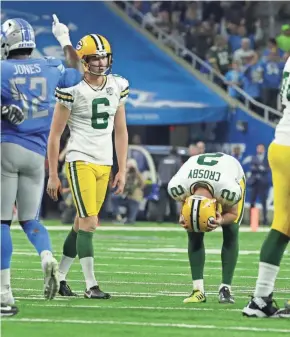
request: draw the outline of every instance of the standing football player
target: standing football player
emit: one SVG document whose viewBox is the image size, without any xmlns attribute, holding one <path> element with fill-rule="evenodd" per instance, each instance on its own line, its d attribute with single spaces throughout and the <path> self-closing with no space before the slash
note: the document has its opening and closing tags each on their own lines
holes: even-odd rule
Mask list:
<svg viewBox="0 0 290 337">
<path fill-rule="evenodd" d="M 115 128 L 115 143 L 119 169 L 115 177 L 113 185 L 116 189 L 115 193 L 119 195 L 123 191 L 125 182 L 128 139 L 124 105 L 129 93 L 129 85 L 127 80 L 120 76 L 110 74 L 112 65 L 112 53 L 110 44 L 102 35 L 92 34 L 84 37 L 80 40 L 76 48 L 77 52 L 83 63 L 85 70 L 84 80 L 79 84 L 71 88 L 56 90 L 57 105 L 56 103 L 48 144 L 49 176 L 47 191 L 53 200 L 57 200 L 57 194 L 60 187 L 60 181 L 58 177 L 58 162 L 60 138 L 67 123 L 70 129 L 70 138 L 67 145 L 66 164 L 66 172 L 72 192 L 77 211 L 77 215 L 73 226 L 64 243 L 63 254 L 59 269 L 60 281 L 60 294 L 64 296 L 75 296 L 66 282 L 66 276 L 77 254 L 78 255 L 86 283 L 85 298 L 98 299 L 110 299 L 110 294 L 101 291 L 94 274 L 93 233 L 98 222 L 98 214 L 105 198 L 113 160 L 112 132 Z"/>
<path fill-rule="evenodd" d="M 274 287 L 282 258 L 290 239 L 290 210 L 289 205 L 290 185 L 289 170 L 290 148 L 290 59 L 289 57 L 283 71 L 283 79 L 280 93 L 284 110 L 284 114 L 276 128 L 274 141 L 270 145 L 268 151 L 268 158 L 272 174 L 274 193 L 274 217 L 270 232 L 264 242 L 260 254 L 259 271 L 253 298 L 243 310 L 243 315 L 250 317 L 285 317 L 290 318 L 290 307 L 286 302 L 286 308 L 278 310 L 273 304 L 273 295 Z"/>
<path fill-rule="evenodd" d="M 43 191 L 45 170 L 44 166 L 47 142 L 52 116 L 54 92 L 57 86 L 72 86 L 81 81 L 82 75 L 77 69 L 81 69 L 81 63 L 76 53 L 71 45 L 68 28 L 57 20 L 55 14 L 52 31 L 64 50 L 68 63 L 76 69 L 65 69 L 60 60 L 51 58 L 37 59 L 30 56 L 36 46 L 33 28 L 28 22 L 20 18 L 10 19 L 4 22 L 1 28 L 1 99 L 4 107 L 1 111 L 3 118 L 1 124 L 1 252 L 1 304 L 11 306 L 14 302 L 10 282 L 10 267 L 12 252 L 12 243 L 10 231 L 10 227 L 12 220 L 13 207 L 16 200 L 18 211 L 18 218 L 23 230 L 41 257 L 41 262 L 44 275 L 44 295 L 46 299 L 52 299 L 57 292 L 59 285 L 57 273 L 58 265 L 52 254 L 51 242 L 47 230 L 39 221 L 39 212 Z M 21 124 L 17 123 L 22 120 L 21 113 L 13 105 L 20 107 L 26 119 Z"/>
<path fill-rule="evenodd" d="M 239 227 L 243 214 L 245 195 L 245 178 L 243 170 L 240 164 L 234 157 L 221 153 L 208 153 L 190 157 L 171 180 L 168 185 L 168 192 L 175 200 L 184 202 L 188 196 L 195 196 L 183 204 L 183 216 L 180 221 L 183 226 L 188 232 L 188 253 L 192 276 L 193 284 L 193 290 L 189 297 L 184 299 L 184 303 L 195 303 L 206 302 L 204 286 L 204 271 L 205 259 L 204 232 L 213 230 L 220 226 L 222 227 L 223 235 L 223 243 L 221 252 L 222 266 L 222 281 L 219 288 L 219 303 L 234 303 L 234 299 L 231 293 L 231 285 L 237 261 L 239 249 Z M 222 209 L 221 213 L 217 212 L 211 213 L 213 206 L 213 199 L 215 199 L 217 204 Z M 211 215 L 211 221 L 207 221 L 209 215 Z"/>
</svg>

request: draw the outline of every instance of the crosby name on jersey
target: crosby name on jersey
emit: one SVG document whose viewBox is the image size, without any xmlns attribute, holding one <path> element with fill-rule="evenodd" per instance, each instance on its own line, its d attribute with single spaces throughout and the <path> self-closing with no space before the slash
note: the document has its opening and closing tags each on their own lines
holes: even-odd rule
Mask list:
<svg viewBox="0 0 290 337">
<path fill-rule="evenodd" d="M 102 87 L 96 88 L 92 87 L 84 80 L 77 85 L 67 89 L 57 89 L 55 93 L 57 101 L 67 107 L 71 112 L 68 122 L 70 133 L 70 138 L 68 143 L 66 159 L 67 162 L 78 161 L 83 161 L 101 165 L 112 165 L 113 161 L 112 133 L 114 125 L 114 120 L 118 107 L 125 103 L 129 93 L 129 84 L 127 80 L 120 76 L 111 74 L 106 76 Z"/>
<path fill-rule="evenodd" d="M 230 207 L 238 203 L 243 195 L 243 189 L 241 186 L 241 182 L 244 178 L 244 172 L 239 162 L 232 156 L 222 153 L 208 153 L 190 157 L 182 166 L 176 174 L 171 180 L 168 185 L 168 192 L 173 199 L 180 201 L 184 201 L 188 197 L 193 194 L 196 184 L 204 184 L 211 192 L 213 196 L 222 206 L 226 205 Z"/>
</svg>

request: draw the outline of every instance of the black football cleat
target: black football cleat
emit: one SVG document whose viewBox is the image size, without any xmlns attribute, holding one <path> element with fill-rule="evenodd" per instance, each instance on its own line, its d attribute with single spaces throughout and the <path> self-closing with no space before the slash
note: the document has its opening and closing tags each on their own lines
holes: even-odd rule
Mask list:
<svg viewBox="0 0 290 337">
<path fill-rule="evenodd" d="M 101 290 L 100 290 L 99 286 L 95 286 L 93 287 L 92 287 L 88 290 L 85 291 L 84 296 L 85 298 L 90 299 L 110 299 L 111 297 L 112 296 L 108 293 L 106 293 Z"/>
<path fill-rule="evenodd" d="M 1 302 L 1 317 L 8 317 L 16 315 L 19 311 L 18 307 L 17 307 L 13 305 L 9 305 L 3 304 Z"/>
<path fill-rule="evenodd" d="M 260 318 L 275 317 L 279 317 L 278 312 L 280 311 L 277 307 L 277 306 L 276 302 L 272 299 L 272 293 L 270 296 L 266 297 L 252 297 L 252 298 L 246 307 L 245 306 L 242 312 L 243 316 Z M 274 302 L 275 306 L 273 304 Z"/>
<path fill-rule="evenodd" d="M 236 302 L 231 294 L 230 289 L 227 287 L 225 286 L 221 288 L 219 292 L 219 303 L 226 304 L 233 304 Z"/>
<path fill-rule="evenodd" d="M 72 297 L 77 297 L 78 295 L 72 291 L 70 287 L 67 283 L 66 281 L 61 281 L 60 284 L 59 292 L 58 292 L 61 296 Z"/>
</svg>

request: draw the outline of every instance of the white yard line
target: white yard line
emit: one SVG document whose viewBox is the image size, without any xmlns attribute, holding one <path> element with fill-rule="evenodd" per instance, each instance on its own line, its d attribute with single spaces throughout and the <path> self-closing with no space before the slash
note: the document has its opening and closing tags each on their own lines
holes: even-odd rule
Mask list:
<svg viewBox="0 0 290 337">
<path fill-rule="evenodd" d="M 238 327 L 227 326 L 205 325 L 198 325 L 182 323 L 160 323 L 148 322 L 114 321 L 107 321 L 95 320 L 84 320 L 64 319 L 60 320 L 52 319 L 44 319 L 22 318 L 12 318 L 10 317 L 7 319 L 2 318 L 2 322 L 5 324 L 10 322 L 27 323 L 45 323 L 68 324 L 85 324 L 108 325 L 133 326 L 141 327 L 139 326 L 148 327 L 176 328 L 197 329 L 220 330 L 243 331 L 267 332 L 272 333 L 283 333 L 288 334 L 290 333 L 290 329 L 261 328 L 247 327 L 240 326 Z"/>
<path fill-rule="evenodd" d="M 136 232 L 184 232 L 184 229 L 176 225 L 176 227 L 168 227 L 148 226 L 144 227 L 124 226 L 99 226 L 97 227 L 97 231 L 129 231 Z M 71 226 L 67 226 L 57 225 L 55 226 L 49 225 L 45 227 L 50 231 L 69 231 L 71 228 Z M 240 227 L 240 232 L 252 232 L 251 228 L 249 227 Z M 269 227 L 259 227 L 258 232 L 267 232 L 269 231 Z M 11 229 L 16 230 L 22 230 L 22 227 L 18 225 L 13 225 L 12 224 Z M 223 230 L 219 228 L 218 229 L 211 233 L 220 232 Z"/>
<path fill-rule="evenodd" d="M 168 282 L 150 282 L 130 281 L 124 281 L 104 280 L 99 281 L 103 284 L 114 284 L 118 285 L 122 284 L 129 285 L 127 284 L 144 285 L 148 285 L 169 286 L 173 286 L 177 287 L 184 286 L 189 286 L 190 282 L 184 283 L 180 283 L 180 282 L 176 283 Z M 30 281 L 43 281 L 43 278 L 37 278 L 17 277 L 13 277 L 13 280 Z M 69 279 L 70 284 L 71 283 L 79 283 L 84 282 L 81 280 Z M 233 290 L 235 288 L 250 289 L 250 288 L 243 286 L 233 286 Z M 283 289 L 278 288 L 279 292 L 283 292 Z M 212 287 L 208 285 L 207 285 L 205 286 L 208 287 Z M 217 287 L 217 285 L 212 285 L 215 287 Z M 289 292 L 289 290 L 284 292 Z"/>
<path fill-rule="evenodd" d="M 128 270 L 128 267 L 133 268 L 140 268 L 144 269 L 145 265 L 147 270 L 148 269 L 153 269 L 155 268 L 164 269 L 164 265 L 151 265 L 137 264 L 123 265 L 111 263 L 103 263 L 95 262 L 95 267 L 99 268 L 100 266 L 109 267 L 120 267 L 118 268 L 124 267 Z M 256 266 L 257 267 L 248 268 L 250 267 L 246 268 L 236 267 L 235 271 L 253 271 L 257 273 L 258 267 L 258 261 L 255 262 Z M 173 265 L 171 266 L 166 266 L 166 268 L 179 269 L 183 269 L 187 271 L 189 271 L 189 265 L 183 266 Z M 289 272 L 287 268 L 283 269 L 283 266 L 284 266 L 289 265 L 290 265 L 290 263 L 283 262 L 283 264 L 284 265 L 279 267 L 281 268 L 278 274 L 285 272 Z M 214 270 L 221 271 L 221 267 L 211 267 L 207 265 L 206 265 L 205 269 L 208 270 Z M 77 270 L 74 270 L 74 269 L 78 263 L 77 259 L 74 266 L 73 264 L 72 270 L 69 271 L 72 272 L 82 272 L 81 269 Z M 13 262 L 13 266 L 17 265 L 18 264 L 23 265 L 23 261 L 21 260 L 14 260 Z M 39 265 L 40 267 L 40 262 L 38 261 L 30 261 L 29 264 L 32 265 Z M 221 260 L 213 261 L 212 260 L 206 262 L 207 264 L 214 263 L 220 263 L 221 265 Z M 27 269 L 25 268 L 13 268 L 13 270 L 20 270 L 27 271 Z M 38 268 L 40 269 L 38 269 L 41 273 L 41 267 Z M 31 270 L 30 268 L 29 271 Z"/>
<path fill-rule="evenodd" d="M 187 264 L 183 266 L 178 265 L 173 267 L 181 268 L 188 268 L 188 259 L 181 259 L 166 257 L 168 258 L 160 258 L 153 256 L 149 257 L 127 256 L 105 256 L 107 255 L 99 252 L 95 260 L 95 266 L 105 265 L 112 266 L 115 264 L 99 264 L 98 261 L 102 259 L 124 260 L 147 261 L 153 261 L 176 262 L 183 262 Z M 39 257 L 35 252 L 25 252 L 23 253 L 17 250 L 12 253 L 17 256 L 14 258 L 13 263 L 19 263 L 23 264 L 22 258 L 18 260 L 18 254 L 19 255 Z M 206 264 L 221 264 L 221 259 L 215 259 L 217 260 L 211 258 L 206 261 Z M 256 261 L 247 261 L 246 264 L 251 264 L 256 266 L 255 270 L 258 270 L 258 260 Z M 287 258 L 283 260 L 281 267 L 286 266 L 290 266 L 290 262 L 284 262 Z M 162 268 L 166 267 L 172 267 L 174 266 L 155 265 L 151 265 L 154 267 L 158 267 Z M 39 261 L 30 261 L 29 263 L 41 264 Z M 243 255 L 238 259 L 250 257 L 246 255 Z M 245 262 L 238 261 L 238 265 L 243 265 Z M 60 256 L 62 254 L 55 254 L 56 256 Z M 144 268 L 145 265 L 139 265 Z M 120 266 L 120 264 L 116 264 L 114 265 Z M 150 268 L 146 263 L 146 267 Z M 130 264 L 131 267 L 135 265 Z M 221 268 L 214 268 L 218 270 Z"/>
<path fill-rule="evenodd" d="M 178 297 L 183 298 L 187 297 L 190 293 L 180 292 L 169 292 L 163 291 L 157 292 L 143 293 L 133 293 L 119 292 L 109 291 L 111 295 L 115 298 L 120 298 L 124 297 L 133 298 L 144 298 L 167 297 Z M 16 296 L 15 299 L 18 300 L 34 300 L 32 301 L 39 300 L 46 300 L 43 298 L 42 291 L 38 289 L 13 288 L 13 290 L 18 291 L 30 291 L 34 293 L 31 297 L 28 293 L 27 296 Z M 238 290 L 234 290 L 233 294 L 236 299 L 241 299 L 245 300 L 245 305 L 250 295 L 235 295 L 238 294 L 246 293 L 250 294 L 254 292 L 254 288 L 250 289 L 246 289 L 242 291 Z M 65 298 L 58 296 L 52 301 L 70 301 L 70 298 Z M 83 295 L 84 293 L 81 291 L 75 291 L 78 295 L 78 297 L 72 299 L 83 300 Z M 217 297 L 218 293 L 218 290 L 214 292 L 211 292 L 206 291 L 206 295 L 211 295 L 211 297 Z M 289 296 L 285 295 L 285 297 L 275 297 L 276 301 L 277 300 L 285 301 Z M 212 286 L 214 287 L 219 288 L 216 286 Z M 39 293 L 39 295 L 36 294 Z"/>
<path fill-rule="evenodd" d="M 157 307 L 151 306 L 118 306 L 96 305 L 78 305 L 74 303 L 72 305 L 64 304 L 45 304 L 45 307 L 57 307 L 74 308 L 78 308 L 93 309 L 98 308 L 106 310 L 109 309 L 113 309 L 119 310 L 117 309 L 133 310 L 137 309 L 138 310 L 149 310 L 147 311 L 156 310 L 161 310 L 194 311 L 222 311 L 241 312 L 241 309 L 220 308 L 211 308 L 193 307 L 185 305 L 184 307 L 161 307 L 155 306 Z M 26 304 L 27 306 L 38 307 L 42 307 L 43 309 L 44 305 L 42 304 L 36 304 L 32 303 L 34 304 Z"/>
<path fill-rule="evenodd" d="M 131 248 L 126 247 L 122 248 L 109 248 L 108 251 L 115 252 L 124 252 L 129 253 L 133 252 L 154 253 L 185 253 L 189 252 L 187 248 Z M 260 254 L 260 250 L 240 250 L 238 255 L 245 255 Z M 205 249 L 206 254 L 220 255 L 221 253 L 221 248 L 219 249 Z M 288 253 L 288 251 L 285 251 L 286 256 Z"/>
<path fill-rule="evenodd" d="M 190 273 L 167 273 L 157 272 L 153 273 L 147 272 L 142 272 L 122 271 L 111 271 L 97 270 L 98 275 L 99 274 L 106 274 L 133 275 L 146 275 L 159 276 L 157 275 L 164 276 L 177 276 L 188 277 Z M 235 275 L 239 278 L 246 279 L 255 279 L 258 277 L 256 276 L 255 276 Z M 37 272 L 41 273 L 42 272 L 40 268 L 38 269 L 29 269 L 29 272 Z M 280 280 L 290 280 L 290 277 L 278 277 L 275 279 Z M 77 273 L 81 275 L 82 275 L 82 271 L 81 270 L 75 271 L 77 270 L 71 270 L 70 273 Z M 19 268 L 15 268 L 12 270 L 19 271 L 23 271 L 27 272 L 27 269 Z M 212 274 L 210 275 L 204 274 L 204 277 L 210 277 L 214 276 Z"/>
<path fill-rule="evenodd" d="M 47 299 L 44 298 L 43 295 L 36 295 L 34 294 L 33 296 L 27 295 L 26 297 L 20 296 L 14 296 L 14 300 L 15 298 L 16 302 L 20 302 L 17 300 L 21 300 L 21 303 L 23 303 L 22 300 L 35 300 L 37 301 L 42 300 L 47 302 Z M 71 300 L 69 298 L 61 297 L 56 297 L 52 300 L 54 301 L 58 301 L 63 302 Z M 43 307 L 43 304 L 39 305 Z M 16 288 L 15 289 L 16 291 Z"/>
<path fill-rule="evenodd" d="M 139 252 L 148 253 L 183 253 L 187 254 L 188 250 L 187 248 L 131 248 L 125 247 L 123 248 L 109 248 L 108 251 L 115 252 L 122 252 L 131 253 L 131 252 L 135 253 Z M 240 250 L 239 253 L 240 255 L 259 254 L 260 254 L 260 250 Z M 220 255 L 221 253 L 221 249 L 207 249 L 205 250 L 206 254 Z"/>
<path fill-rule="evenodd" d="M 134 253 L 157 253 L 161 255 L 164 254 L 178 253 L 187 254 L 187 248 L 129 248 L 125 246 L 122 248 L 109 248 L 102 251 L 103 252 L 97 255 L 100 257 L 105 257 L 111 254 L 112 258 L 118 258 L 120 259 L 127 258 L 131 257 L 118 256 L 114 257 L 115 253 L 123 252 L 127 255 L 130 254 L 134 255 Z M 36 252 L 32 250 L 20 249 L 16 249 L 13 253 L 15 255 L 22 255 L 20 254 L 26 255 L 37 256 Z M 238 255 L 255 255 L 260 254 L 260 250 L 240 250 Z M 209 255 L 221 255 L 221 249 L 206 249 L 205 252 Z M 151 259 L 158 260 L 158 258 L 147 256 L 149 257 L 143 257 L 141 258 L 137 257 L 133 259 L 139 259 L 146 260 Z M 163 260 L 170 261 L 170 260 L 174 261 L 180 261 L 179 259 L 172 259 L 168 258 Z M 285 255 L 287 255 L 289 251 L 285 251 Z M 181 261 L 189 261 L 186 259 L 182 259 Z M 57 253 L 54 255 L 58 256 L 61 254 Z"/>
</svg>

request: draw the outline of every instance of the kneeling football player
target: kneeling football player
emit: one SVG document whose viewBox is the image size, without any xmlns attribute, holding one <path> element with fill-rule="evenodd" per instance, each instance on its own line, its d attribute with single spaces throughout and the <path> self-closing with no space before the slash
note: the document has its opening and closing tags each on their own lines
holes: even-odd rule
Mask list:
<svg viewBox="0 0 290 337">
<path fill-rule="evenodd" d="M 245 195 L 245 178 L 243 170 L 239 162 L 233 157 L 229 155 L 221 153 L 211 153 L 191 157 L 187 160 L 168 184 L 168 192 L 175 200 L 184 202 L 182 209 L 180 222 L 187 231 L 188 237 L 188 253 L 192 276 L 193 286 L 193 291 L 184 301 L 184 303 L 195 303 L 206 302 L 204 283 L 204 271 L 205 259 L 204 232 L 215 230 L 218 226 L 222 226 L 223 236 L 223 243 L 221 251 L 222 267 L 222 276 L 221 283 L 219 287 L 219 303 L 234 303 L 234 299 L 231 292 L 231 285 L 238 257 L 239 247 L 238 235 L 239 233 L 239 227 L 243 214 Z"/>
</svg>

